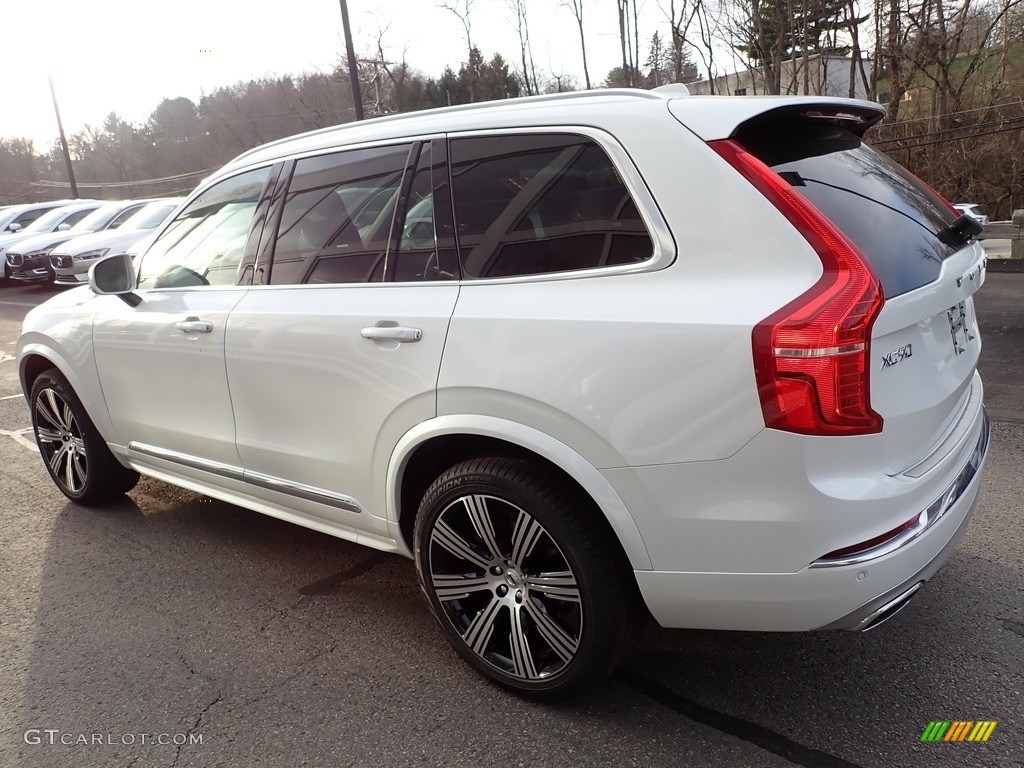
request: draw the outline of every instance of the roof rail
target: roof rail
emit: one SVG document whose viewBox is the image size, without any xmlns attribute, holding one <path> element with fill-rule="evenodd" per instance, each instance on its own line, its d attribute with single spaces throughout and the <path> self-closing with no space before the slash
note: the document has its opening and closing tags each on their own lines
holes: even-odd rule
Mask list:
<svg viewBox="0 0 1024 768">
<path fill-rule="evenodd" d="M 256 152 L 287 143 L 300 136 L 311 137 L 330 132 L 353 129 L 363 125 L 384 123 L 407 119 L 413 116 L 426 116 L 439 115 L 486 109 L 500 108 L 504 106 L 528 103 L 532 104 L 550 102 L 615 97 L 625 97 L 656 100 L 679 94 L 675 91 L 666 91 L 670 86 L 664 86 L 652 91 L 634 88 L 613 88 L 566 92 L 453 105 L 425 110 L 395 113 L 372 118 L 368 120 L 342 123 L 274 140 L 245 151 L 230 161 L 227 165 L 232 165 Z M 684 88 L 682 84 L 672 84 Z"/>
</svg>

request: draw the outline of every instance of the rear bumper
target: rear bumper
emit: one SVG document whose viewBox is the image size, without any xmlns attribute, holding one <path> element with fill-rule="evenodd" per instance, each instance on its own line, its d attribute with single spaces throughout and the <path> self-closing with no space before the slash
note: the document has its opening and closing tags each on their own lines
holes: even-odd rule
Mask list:
<svg viewBox="0 0 1024 768">
<path fill-rule="evenodd" d="M 922 532 L 903 541 L 900 546 L 847 565 L 823 567 L 810 565 L 794 573 L 698 573 L 659 571 L 635 571 L 637 582 L 654 618 L 664 627 L 768 631 L 798 631 L 836 629 L 863 631 L 878 625 L 901 609 L 943 564 L 964 533 L 977 502 L 983 467 L 989 445 L 989 422 L 983 414 L 981 430 L 966 461 L 938 497 L 943 509 Z"/>
</svg>

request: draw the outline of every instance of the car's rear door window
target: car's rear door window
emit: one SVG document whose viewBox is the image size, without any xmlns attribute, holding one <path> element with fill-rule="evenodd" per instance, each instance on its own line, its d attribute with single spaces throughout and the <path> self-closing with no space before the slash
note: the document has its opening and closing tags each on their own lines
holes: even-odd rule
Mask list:
<svg viewBox="0 0 1024 768">
<path fill-rule="evenodd" d="M 772 168 L 821 211 L 859 247 L 878 275 L 887 298 L 899 295 L 932 282 L 938 277 L 942 261 L 956 251 L 957 247 L 942 243 L 937 234 L 951 223 L 953 216 L 933 191 L 911 174 L 847 129 L 824 122 L 790 120 L 768 124 L 756 122 L 737 131 L 737 140 Z"/>
<path fill-rule="evenodd" d="M 269 282 L 274 284 L 378 282 L 383 279 L 396 205 L 413 144 L 401 144 L 373 148 L 349 150 L 299 159 L 290 180 L 278 229 Z"/>
<path fill-rule="evenodd" d="M 577 134 L 534 134 L 481 136 L 452 139 L 450 148 L 455 219 L 463 272 L 465 278 L 490 278 L 554 273 L 641 262 L 653 257 L 653 243 L 626 186 L 605 151 L 592 139 Z"/>
</svg>

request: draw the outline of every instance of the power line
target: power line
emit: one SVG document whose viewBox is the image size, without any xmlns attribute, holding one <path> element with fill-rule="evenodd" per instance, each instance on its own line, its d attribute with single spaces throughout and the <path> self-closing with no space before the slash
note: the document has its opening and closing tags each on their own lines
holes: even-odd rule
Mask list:
<svg viewBox="0 0 1024 768">
<path fill-rule="evenodd" d="M 920 142 L 912 144 L 890 148 L 890 151 L 910 150 L 933 145 L 977 138 L 1009 131 L 1019 131 L 1024 129 L 1024 122 L 1018 125 L 1014 125 L 996 130 L 986 131 L 970 135 L 950 138 L 927 142 Z"/>
<path fill-rule="evenodd" d="M 217 168 L 211 168 L 198 171 L 163 177 L 116 182 L 79 182 L 80 186 L 99 188 L 112 188 L 164 183 L 184 180 L 184 179 L 212 173 Z M 67 186 L 67 181 L 41 179 L 27 183 L 39 187 Z"/>
<path fill-rule="evenodd" d="M 1018 106 L 1024 105 L 1024 100 L 1011 102 L 964 110 L 943 115 L 940 117 L 949 118 L 969 114 L 976 112 L 997 109 L 1001 109 L 1005 107 Z M 881 130 L 923 122 L 934 120 L 935 116 L 929 116 L 907 120 L 899 120 L 895 122 L 879 125 L 875 130 Z"/>
<path fill-rule="evenodd" d="M 1008 128 L 1003 128 L 1009 123 L 1018 123 L 1024 120 L 1024 116 L 1012 118 L 1003 118 L 999 120 L 993 120 L 986 123 L 976 123 L 972 125 L 964 125 L 953 128 L 944 128 L 940 130 L 897 138 L 889 138 L 878 141 L 872 141 L 870 146 L 882 146 L 898 143 L 902 141 L 913 141 L 934 136 L 940 136 L 950 133 L 958 133 L 964 131 L 973 131 L 969 136 L 956 136 L 944 140 L 951 141 L 957 141 L 969 138 L 975 138 L 993 133 L 1002 133 L 1002 131 L 1022 127 L 1015 125 Z M 979 132 L 978 129 L 988 128 L 997 126 L 997 129 L 989 131 L 983 130 Z M 932 143 L 940 143 L 936 141 Z"/>
</svg>

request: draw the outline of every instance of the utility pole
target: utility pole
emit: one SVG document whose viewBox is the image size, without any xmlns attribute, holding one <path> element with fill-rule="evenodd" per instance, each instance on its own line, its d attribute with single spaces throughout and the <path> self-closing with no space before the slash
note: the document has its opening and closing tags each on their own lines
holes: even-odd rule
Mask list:
<svg viewBox="0 0 1024 768">
<path fill-rule="evenodd" d="M 344 34 L 346 46 L 348 63 L 350 83 L 353 95 L 356 121 L 363 120 L 363 111 L 361 91 L 358 78 L 357 62 L 353 46 L 348 15 L 347 0 L 340 0 L 340 4 Z"/>
<path fill-rule="evenodd" d="M 49 85 L 59 131 L 60 139 L 71 189 L 71 194 L 73 199 L 78 199 L 78 191 L 68 146 L 60 115 L 52 79 L 52 75 L 48 74 Z"/>
</svg>

